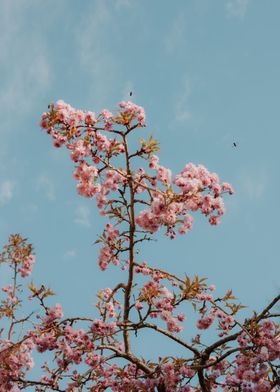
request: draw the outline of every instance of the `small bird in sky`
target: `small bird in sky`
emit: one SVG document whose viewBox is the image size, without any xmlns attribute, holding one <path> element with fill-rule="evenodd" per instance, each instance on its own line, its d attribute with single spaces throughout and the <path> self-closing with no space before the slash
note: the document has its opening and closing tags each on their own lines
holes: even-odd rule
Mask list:
<svg viewBox="0 0 280 392">
<path fill-rule="evenodd" d="M 232 145 L 232 147 L 235 147 L 235 149 L 238 145 L 238 143 L 234 141 Z"/>
<path fill-rule="evenodd" d="M 132 91 L 130 91 L 129 94 L 129 96 L 132 96 Z"/>
</svg>

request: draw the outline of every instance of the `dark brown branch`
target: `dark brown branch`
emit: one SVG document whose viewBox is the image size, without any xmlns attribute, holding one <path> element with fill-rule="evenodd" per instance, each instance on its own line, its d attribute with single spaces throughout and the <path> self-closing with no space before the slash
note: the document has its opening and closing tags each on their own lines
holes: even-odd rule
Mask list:
<svg viewBox="0 0 280 392">
<path fill-rule="evenodd" d="M 258 322 L 263 318 L 264 318 L 264 317 L 269 311 L 280 299 L 280 293 L 279 295 L 275 297 L 267 307 L 255 318 L 255 321 Z"/>
<path fill-rule="evenodd" d="M 183 346 L 194 353 L 196 357 L 200 357 L 201 355 L 201 354 L 197 349 L 190 345 L 185 342 L 171 333 L 161 328 L 156 325 L 149 323 L 142 323 L 139 328 L 143 328 L 145 327 L 156 330 L 158 332 L 168 337 L 173 340 L 179 344 Z"/>
<path fill-rule="evenodd" d="M 133 283 L 134 261 L 134 238 L 136 226 L 135 224 L 134 205 L 134 190 L 132 174 L 131 172 L 127 142 L 125 133 L 123 136 L 123 141 L 125 149 L 126 163 L 126 168 L 129 188 L 130 194 L 129 219 L 129 266 L 128 279 L 125 291 L 123 320 L 126 325 L 129 319 L 130 303 L 130 299 L 132 288 Z M 130 353 L 130 345 L 129 332 L 127 327 L 125 324 L 123 333 L 125 350 L 126 354 Z M 126 130 L 129 131 L 129 128 Z"/>
<path fill-rule="evenodd" d="M 110 350 L 116 353 L 118 357 L 126 359 L 130 362 L 135 364 L 140 369 L 144 371 L 147 375 L 151 375 L 152 374 L 152 370 L 135 356 L 131 353 L 128 353 L 121 351 L 115 347 L 114 346 L 106 345 L 101 345 L 96 348 L 98 350 Z"/>
<path fill-rule="evenodd" d="M 18 379 L 13 380 L 13 382 L 18 382 L 23 384 L 22 387 L 25 388 L 32 385 L 36 385 L 44 387 L 51 387 L 53 391 L 64 392 L 66 391 L 56 387 L 52 385 L 54 384 L 48 383 L 44 383 L 39 381 L 31 380 L 24 380 L 20 378 Z"/>
<path fill-rule="evenodd" d="M 206 355 L 209 357 L 212 352 L 216 349 L 222 345 L 231 341 L 232 341 L 236 340 L 238 336 L 243 332 L 241 331 L 240 331 L 236 333 L 223 338 L 214 343 L 210 346 L 204 351 L 205 355 Z"/>
</svg>

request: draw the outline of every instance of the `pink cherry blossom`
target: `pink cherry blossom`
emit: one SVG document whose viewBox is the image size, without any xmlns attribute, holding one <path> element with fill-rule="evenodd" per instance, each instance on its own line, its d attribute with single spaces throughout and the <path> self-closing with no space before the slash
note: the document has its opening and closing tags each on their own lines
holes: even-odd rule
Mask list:
<svg viewBox="0 0 280 392">
<path fill-rule="evenodd" d="M 70 152 L 78 195 L 95 199 L 101 217 L 108 219 L 102 232 L 94 243 L 99 246 L 98 265 L 103 272 L 110 266 L 114 273 L 108 276 L 111 283 L 119 276 L 119 281 L 110 287 L 98 289 L 96 307 L 92 308 L 89 315 L 64 316 L 61 304 L 51 305 L 53 293 L 45 284 L 37 287 L 32 280 L 28 285 L 25 278 L 31 274 L 35 258 L 32 245 L 19 235 L 11 235 L 8 244 L 4 246 L 0 261 L 7 266 L 9 279 L 1 289 L 0 316 L 2 323 L 0 346 L 0 392 L 16 392 L 27 388 L 37 392 L 52 390 L 70 392 L 81 390 L 125 392 L 131 391 L 170 392 L 236 392 L 276 392 L 279 384 L 278 367 L 280 356 L 279 326 L 276 321 L 279 315 L 272 309 L 280 300 L 278 295 L 259 313 L 246 314 L 246 319 L 242 320 L 241 313 L 242 306 L 230 290 L 215 297 L 216 286 L 208 284 L 206 278 L 190 275 L 188 269 L 183 276 L 176 275 L 176 255 L 166 262 L 170 270 L 161 265 L 155 253 L 151 253 L 151 260 L 141 261 L 142 246 L 163 228 L 170 239 L 174 239 L 177 233 L 185 234 L 192 230 L 195 216 L 202 214 L 212 226 L 219 224 L 225 212 L 226 194 L 233 195 L 233 188 L 228 182 L 221 183 L 218 175 L 200 164 L 188 163 L 173 177 L 170 169 L 163 166 L 155 153 L 159 151 L 158 142 L 145 136 L 145 110 L 131 101 L 122 101 L 114 113 L 104 108 L 100 114 L 75 108 L 60 100 L 49 106 L 49 111 L 42 114 L 40 125 L 51 138 L 56 147 L 66 147 Z M 159 358 L 156 344 L 150 356 L 137 355 L 148 333 L 159 335 L 164 349 L 165 339 L 173 344 L 169 354 Z M 40 370 L 38 377 L 28 374 L 34 363 L 33 353 L 36 349 L 35 359 Z M 131 144 L 130 138 L 133 131 L 141 133 L 139 146 L 135 146 L 137 137 Z M 29 308 L 37 300 L 38 306 L 31 314 Z M 26 298 L 33 299 L 28 308 L 24 308 Z M 93 282 L 93 291 L 98 287 L 98 282 Z M 176 356 L 177 346 L 181 354 Z"/>
</svg>

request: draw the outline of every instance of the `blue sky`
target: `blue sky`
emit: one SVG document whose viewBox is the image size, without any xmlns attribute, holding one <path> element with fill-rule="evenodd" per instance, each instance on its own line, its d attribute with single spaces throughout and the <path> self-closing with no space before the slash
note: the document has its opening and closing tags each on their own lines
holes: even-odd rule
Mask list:
<svg viewBox="0 0 280 392">
<path fill-rule="evenodd" d="M 152 134 L 161 144 L 160 158 L 163 165 L 178 173 L 187 162 L 201 163 L 221 176 L 221 180 L 231 182 L 236 190 L 236 196 L 226 198 L 227 213 L 219 227 L 212 227 L 198 215 L 192 232 L 171 242 L 163 236 L 158 236 L 158 241 L 145 247 L 139 261 L 145 260 L 177 273 L 204 276 L 217 286 L 219 294 L 230 287 L 241 301 L 251 309 L 260 310 L 279 290 L 279 162 L 279 104 L 280 100 L 279 1 L 275 0 L 266 3 L 260 0 L 184 0 L 170 1 L 102 0 L 18 1 L 0 0 L 0 136 L 0 242 L 5 244 L 10 233 L 19 232 L 33 242 L 37 256 L 34 278 L 35 283 L 47 282 L 58 295 L 53 301 L 62 303 L 66 314 L 94 314 L 95 293 L 101 288 L 111 286 L 124 274 L 112 266 L 107 273 L 100 273 L 97 264 L 98 247 L 92 245 L 106 221 L 98 216 L 94 201 L 84 199 L 76 194 L 75 181 L 72 177 L 73 166 L 66 151 L 53 149 L 50 138 L 38 127 L 40 115 L 52 100 L 63 99 L 75 107 L 96 111 L 106 108 L 113 109 L 132 89 L 135 102 L 146 108 L 148 126 L 138 138 Z M 237 148 L 231 147 L 234 141 L 238 142 Z"/>
</svg>

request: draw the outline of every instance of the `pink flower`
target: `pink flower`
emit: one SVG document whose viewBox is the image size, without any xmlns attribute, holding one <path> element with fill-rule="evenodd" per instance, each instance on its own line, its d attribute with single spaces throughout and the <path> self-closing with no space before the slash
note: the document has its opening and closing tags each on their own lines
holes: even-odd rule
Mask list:
<svg viewBox="0 0 280 392">
<path fill-rule="evenodd" d="M 215 318 L 214 315 L 210 314 L 203 318 L 197 321 L 197 328 L 200 329 L 207 329 L 211 326 L 214 321 Z"/>
<path fill-rule="evenodd" d="M 182 313 L 180 313 L 180 315 L 179 313 L 177 317 L 180 322 L 186 321 L 185 320 L 185 315 Z"/>
<path fill-rule="evenodd" d="M 19 268 L 19 271 L 21 275 L 21 277 L 26 277 L 30 275 L 32 271 L 33 266 L 35 262 L 35 256 L 33 255 L 29 255 L 24 259 L 23 264 L 21 268 Z"/>
<path fill-rule="evenodd" d="M 119 103 L 119 107 L 120 107 L 124 114 L 130 114 L 132 119 L 135 118 L 137 119 L 139 126 L 144 126 L 145 118 L 145 112 L 143 108 L 143 107 L 137 105 L 130 101 L 123 101 Z"/>
<path fill-rule="evenodd" d="M 221 189 L 223 189 L 221 190 L 227 192 L 231 195 L 235 193 L 234 192 L 232 185 L 228 183 L 222 183 Z"/>
<path fill-rule="evenodd" d="M 141 302 L 137 302 L 135 303 L 135 307 L 138 311 L 139 310 L 143 309 L 143 304 Z"/>
<path fill-rule="evenodd" d="M 59 319 L 63 317 L 63 315 L 62 308 L 60 304 L 56 304 L 55 307 L 51 308 L 50 307 L 47 311 L 47 317 L 45 319 L 45 323 L 51 323 L 57 319 Z"/>
<path fill-rule="evenodd" d="M 94 125 L 97 121 L 95 115 L 95 113 L 93 112 L 89 112 L 91 111 L 85 113 L 85 122 L 89 125 Z"/>
<path fill-rule="evenodd" d="M 218 225 L 220 222 L 220 218 L 217 216 L 211 216 L 209 219 L 209 223 L 212 225 Z"/>
<path fill-rule="evenodd" d="M 113 116 L 113 114 L 109 111 L 107 109 L 103 109 L 101 112 L 102 117 L 106 120 L 108 120 L 112 118 Z"/>
</svg>

